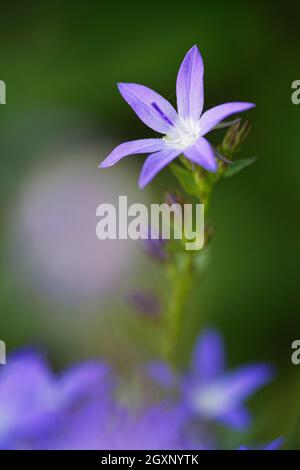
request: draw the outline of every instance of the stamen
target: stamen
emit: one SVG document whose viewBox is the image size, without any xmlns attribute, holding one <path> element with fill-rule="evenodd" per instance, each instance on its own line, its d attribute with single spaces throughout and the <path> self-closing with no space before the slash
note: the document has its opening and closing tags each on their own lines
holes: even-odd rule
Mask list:
<svg viewBox="0 0 300 470">
<path fill-rule="evenodd" d="M 174 127 L 174 124 L 163 112 L 155 102 L 152 102 L 151 105 L 160 115 L 168 124 Z"/>
</svg>

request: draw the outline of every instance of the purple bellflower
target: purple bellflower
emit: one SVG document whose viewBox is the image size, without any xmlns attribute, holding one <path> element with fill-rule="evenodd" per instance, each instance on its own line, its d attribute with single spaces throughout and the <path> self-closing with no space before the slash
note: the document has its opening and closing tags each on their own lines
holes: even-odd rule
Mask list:
<svg viewBox="0 0 300 470">
<path fill-rule="evenodd" d="M 35 445 L 35 449 L 50 450 L 83 450 L 139 450 L 188 449 L 192 448 L 181 432 L 185 421 L 184 413 L 178 408 L 173 408 L 164 402 L 148 408 L 137 414 L 119 405 L 115 402 L 111 402 L 111 407 L 99 400 L 88 404 L 72 414 L 62 427 L 39 438 Z"/>
<path fill-rule="evenodd" d="M 182 154 L 191 161 L 199 165 L 208 171 L 214 172 L 218 169 L 213 149 L 204 136 L 219 125 L 228 116 L 245 111 L 255 105 L 251 103 L 239 102 L 226 103 L 212 108 L 202 114 L 204 100 L 203 81 L 204 67 L 201 55 L 195 44 L 187 53 L 179 69 L 176 86 L 177 103 L 178 113 L 166 99 L 146 86 L 132 83 L 119 83 L 118 87 L 121 94 L 137 115 L 147 126 L 165 136 L 161 138 L 153 138 L 130 141 L 121 144 L 114 149 L 101 164 L 101 168 L 112 166 L 128 155 L 141 154 L 150 154 L 143 165 L 139 180 L 139 186 L 143 188 L 166 166 Z"/>
<path fill-rule="evenodd" d="M 172 371 L 167 364 L 160 362 L 155 362 L 149 365 L 150 376 L 165 389 L 176 388 L 180 394 L 180 402 L 192 418 L 197 417 L 209 421 L 217 421 L 230 427 L 238 429 L 243 428 L 250 423 L 250 415 L 243 402 L 248 398 L 258 389 L 270 381 L 273 376 L 272 368 L 265 364 L 256 364 L 244 366 L 236 370 L 227 372 L 225 368 L 225 357 L 222 339 L 214 329 L 207 329 L 199 338 L 193 353 L 191 367 L 185 377 L 181 378 Z"/>
<path fill-rule="evenodd" d="M 102 396 L 107 383 L 108 369 L 105 365 L 93 361 L 77 365 L 67 370 L 62 376 L 55 376 L 49 369 L 45 361 L 41 355 L 30 350 L 26 350 L 10 355 L 7 363 L 0 371 L 0 449 L 27 447 L 26 443 L 43 430 L 56 425 L 57 420 L 61 420 L 65 413 L 75 406 L 93 398 Z"/>
</svg>

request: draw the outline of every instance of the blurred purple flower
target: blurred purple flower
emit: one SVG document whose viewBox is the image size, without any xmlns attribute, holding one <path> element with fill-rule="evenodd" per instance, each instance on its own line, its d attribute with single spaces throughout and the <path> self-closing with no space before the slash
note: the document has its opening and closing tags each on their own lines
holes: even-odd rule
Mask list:
<svg viewBox="0 0 300 470">
<path fill-rule="evenodd" d="M 91 361 L 77 365 L 67 370 L 64 374 L 56 377 L 49 369 L 45 361 L 41 355 L 32 351 L 24 350 L 10 356 L 5 366 L 0 371 L 0 448 L 12 448 L 26 446 L 26 441 L 42 430 L 52 426 L 56 421 L 61 419 L 63 414 L 75 406 L 93 398 L 106 395 L 108 390 L 108 368 L 103 364 Z"/>
<path fill-rule="evenodd" d="M 158 450 L 169 449 L 191 449 L 190 445 L 183 436 L 183 430 L 186 420 L 185 415 L 181 409 L 168 406 L 165 402 L 147 409 L 141 415 L 134 418 L 127 413 L 119 416 L 119 422 L 114 431 L 107 435 L 107 441 L 103 448 L 124 449 Z"/>
<path fill-rule="evenodd" d="M 191 416 L 197 416 L 207 420 L 216 420 L 232 428 L 242 428 L 248 425 L 250 421 L 250 415 L 243 402 L 250 397 L 253 393 L 272 379 L 274 370 L 267 364 L 254 364 L 241 367 L 233 372 L 225 370 L 225 357 L 222 339 L 214 329 L 207 329 L 199 338 L 194 349 L 190 371 L 182 378 L 173 372 L 166 363 L 158 362 L 150 364 L 149 371 L 153 379 L 165 388 L 177 388 L 181 395 L 180 400 L 187 411 Z"/>
<path fill-rule="evenodd" d="M 282 446 L 284 442 L 284 438 L 282 437 L 280 437 L 276 439 L 267 444 L 263 447 L 259 447 L 255 449 L 254 448 L 250 448 L 246 446 L 242 446 L 238 449 L 241 450 L 277 450 Z"/>
<path fill-rule="evenodd" d="M 177 408 L 170 408 L 165 402 L 152 407 L 135 416 L 126 409 L 115 404 L 110 407 L 105 403 L 98 401 L 90 404 L 73 414 L 61 429 L 43 437 L 36 443 L 36 448 L 45 449 L 60 449 L 71 450 L 75 449 L 102 450 L 132 450 L 191 449 L 182 433 L 185 417 L 181 410 Z"/>
<path fill-rule="evenodd" d="M 209 171 L 213 172 L 217 171 L 217 165 L 212 147 L 203 136 L 213 129 L 228 116 L 244 111 L 255 105 L 251 103 L 236 102 L 223 104 L 211 109 L 202 114 L 204 100 L 203 83 L 204 66 L 202 58 L 196 44 L 187 53 L 179 69 L 176 86 L 178 114 L 171 104 L 160 95 L 146 86 L 132 83 L 119 83 L 118 87 L 121 94 L 137 115 L 147 126 L 164 135 L 163 138 L 142 139 L 123 143 L 116 147 L 101 164 L 101 168 L 112 166 L 126 156 L 136 154 L 150 154 L 145 162 L 140 175 L 139 184 L 141 188 L 145 187 L 156 175 L 160 171 L 182 153 L 185 157 Z"/>
</svg>

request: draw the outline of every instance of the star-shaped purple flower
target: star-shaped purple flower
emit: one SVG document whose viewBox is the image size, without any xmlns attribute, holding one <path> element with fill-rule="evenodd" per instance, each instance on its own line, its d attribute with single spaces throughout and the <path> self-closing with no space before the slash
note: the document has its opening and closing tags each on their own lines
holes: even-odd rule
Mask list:
<svg viewBox="0 0 300 470">
<path fill-rule="evenodd" d="M 184 435 L 183 431 L 185 420 L 182 410 L 176 407 L 169 407 L 166 401 L 138 412 L 123 407 L 113 401 L 108 405 L 99 400 L 90 403 L 78 410 L 74 410 L 73 414 L 66 419 L 62 426 L 55 429 L 50 433 L 40 436 L 34 444 L 34 449 L 47 450 L 109 450 L 134 450 L 193 449 L 194 447 Z"/>
<path fill-rule="evenodd" d="M 225 367 L 225 355 L 222 339 L 218 332 L 212 329 L 207 329 L 198 339 L 193 353 L 191 367 L 188 373 L 182 378 L 173 372 L 165 363 L 157 362 L 151 364 L 149 369 L 152 377 L 166 389 L 175 387 L 179 390 L 181 403 L 192 417 L 197 417 L 207 420 L 215 420 L 234 428 L 242 428 L 248 425 L 250 421 L 249 411 L 244 407 L 244 402 L 258 389 L 270 381 L 273 376 L 273 369 L 268 364 L 254 364 L 241 367 L 237 370 L 226 372 Z"/>
<path fill-rule="evenodd" d="M 204 136 L 228 116 L 244 111 L 255 105 L 251 103 L 239 102 L 226 103 L 215 107 L 202 114 L 204 100 L 203 83 L 204 66 L 202 58 L 196 44 L 187 53 L 179 69 L 176 86 L 177 103 L 178 113 L 166 99 L 146 86 L 132 83 L 119 83 L 118 87 L 121 94 L 137 115 L 147 126 L 164 135 L 165 137 L 136 140 L 123 143 L 116 147 L 101 164 L 101 168 L 112 166 L 126 156 L 136 154 L 150 154 L 143 165 L 138 184 L 141 188 L 145 187 L 156 175 L 160 171 L 177 157 L 182 154 L 191 161 L 212 172 L 217 171 L 217 164 L 213 149 Z"/>
<path fill-rule="evenodd" d="M 19 448 L 35 435 L 38 435 L 41 431 L 53 426 L 64 417 L 68 410 L 74 406 L 107 394 L 109 380 L 108 367 L 102 363 L 95 361 L 84 362 L 72 367 L 59 376 L 55 376 L 49 368 L 42 355 L 30 350 L 23 350 L 9 356 L 7 363 L 0 371 L 0 449 Z"/>
</svg>

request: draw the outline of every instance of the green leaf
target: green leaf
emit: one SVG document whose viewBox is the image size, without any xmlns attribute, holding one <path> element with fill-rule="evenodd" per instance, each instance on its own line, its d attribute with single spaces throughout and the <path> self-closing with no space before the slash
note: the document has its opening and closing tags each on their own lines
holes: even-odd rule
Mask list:
<svg viewBox="0 0 300 470">
<path fill-rule="evenodd" d="M 172 163 L 169 167 L 171 170 L 173 174 L 179 182 L 182 187 L 189 195 L 194 196 L 199 196 L 199 190 L 195 181 L 192 172 L 190 172 L 181 166 L 175 163 Z"/>
<path fill-rule="evenodd" d="M 256 157 L 250 157 L 252 158 L 239 159 L 229 166 L 227 168 L 223 174 L 224 177 L 230 177 L 236 174 L 245 168 L 252 164 L 256 161 Z"/>
</svg>

